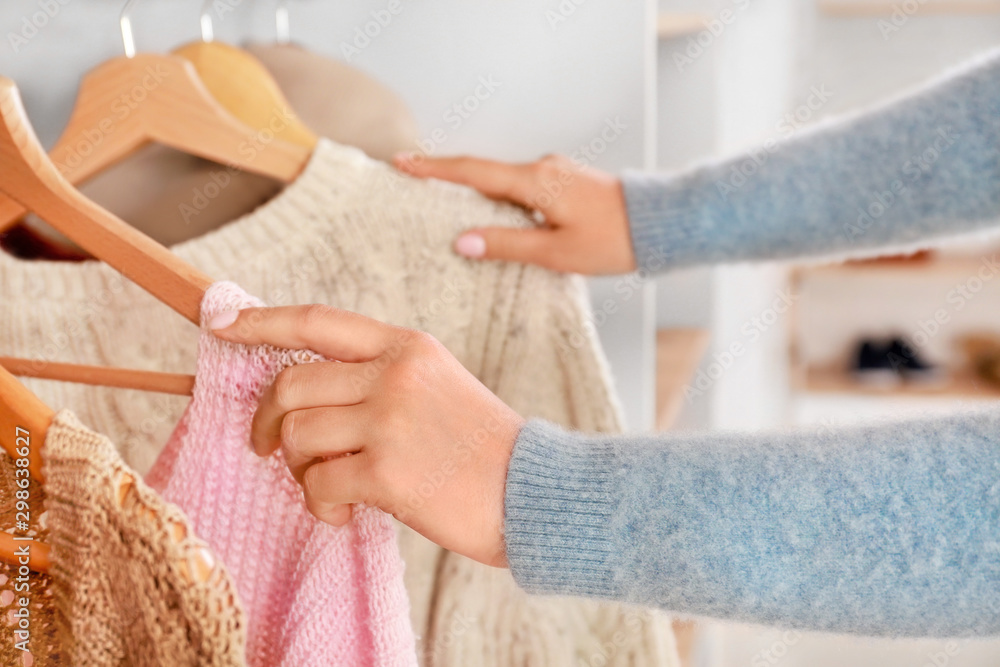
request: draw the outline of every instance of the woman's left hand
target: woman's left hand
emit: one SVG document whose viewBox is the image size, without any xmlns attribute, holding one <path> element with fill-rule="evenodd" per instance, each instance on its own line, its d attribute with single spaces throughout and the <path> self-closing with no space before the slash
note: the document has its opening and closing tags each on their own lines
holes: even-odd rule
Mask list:
<svg viewBox="0 0 1000 667">
<path fill-rule="evenodd" d="M 347 311 L 316 305 L 273 308 L 256 308 L 217 315 L 209 324 L 219 338 L 236 343 L 310 350 L 339 361 L 298 365 L 282 371 L 264 394 L 253 420 L 251 441 L 257 455 L 266 456 L 281 448 L 292 475 L 302 484 L 308 509 L 320 520 L 339 526 L 349 522 L 352 502 L 378 507 L 443 547 L 490 565 L 506 566 L 503 536 L 505 479 L 513 447 L 524 420 L 487 389 L 429 334 L 389 325 Z"/>
</svg>

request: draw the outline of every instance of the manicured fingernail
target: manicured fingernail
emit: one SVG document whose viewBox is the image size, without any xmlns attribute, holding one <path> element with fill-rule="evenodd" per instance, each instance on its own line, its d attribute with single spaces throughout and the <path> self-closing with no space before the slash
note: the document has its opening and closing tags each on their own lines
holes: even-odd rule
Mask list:
<svg viewBox="0 0 1000 667">
<path fill-rule="evenodd" d="M 403 151 L 395 154 L 393 158 L 393 164 L 399 168 L 411 169 L 414 164 L 415 154 L 412 152 Z"/>
<path fill-rule="evenodd" d="M 460 236 L 455 243 L 455 249 L 457 253 L 465 257 L 477 259 L 484 257 L 486 250 L 486 240 L 479 234 L 470 233 Z"/>
<path fill-rule="evenodd" d="M 227 311 L 218 314 L 212 317 L 209 322 L 208 325 L 211 330 L 218 330 L 227 328 L 235 322 L 239 315 L 239 311 Z"/>
</svg>

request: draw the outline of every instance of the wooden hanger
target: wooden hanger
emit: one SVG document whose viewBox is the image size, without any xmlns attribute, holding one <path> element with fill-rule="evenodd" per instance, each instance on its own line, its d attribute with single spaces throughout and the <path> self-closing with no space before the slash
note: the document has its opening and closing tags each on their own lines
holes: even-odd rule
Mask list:
<svg viewBox="0 0 1000 667">
<path fill-rule="evenodd" d="M 87 199 L 70 185 L 47 156 L 30 126 L 17 88 L 11 80 L 0 77 L 0 174 L 0 191 L 40 217 L 99 259 L 103 260 L 192 322 L 199 323 L 201 299 L 212 281 L 162 246 Z M 139 376 L 146 376 L 146 387 L 162 385 L 166 374 L 132 371 Z M 167 387 L 176 387 L 176 379 L 168 377 Z M 60 379 L 75 380 L 72 375 Z"/>
<path fill-rule="evenodd" d="M 214 41 L 214 29 L 210 12 L 214 0 L 205 0 L 201 12 L 202 40 L 178 48 L 173 52 L 192 63 L 205 86 L 216 100 L 234 116 L 256 130 L 273 132 L 279 138 L 306 148 L 312 151 L 318 142 L 318 136 L 297 118 L 277 83 L 262 63 L 247 51 L 231 45 Z M 282 9 L 287 23 L 287 7 L 279 6 L 276 16 L 282 16 Z"/>
<path fill-rule="evenodd" d="M 17 460 L 27 454 L 29 476 L 39 482 L 43 482 L 41 448 L 54 417 L 53 411 L 8 372 L 0 367 L 0 438 L 3 448 L 12 459 Z M 33 571 L 47 573 L 51 566 L 51 550 L 49 545 L 39 541 L 16 536 L 0 529 L 0 560 L 16 568 L 25 564 Z M 190 560 L 179 563 L 182 575 L 190 583 L 208 581 L 214 568 L 215 559 L 207 548 L 199 547 L 190 554 Z M 134 478 L 126 472 L 117 479 L 116 500 L 121 507 L 134 485 Z M 186 527 L 173 522 L 170 527 L 172 540 L 179 542 L 186 537 Z M 152 511 L 147 509 L 138 515 L 144 520 L 156 520 Z M 22 562 L 24 552 L 28 554 L 27 563 Z"/>
<path fill-rule="evenodd" d="M 53 411 L 8 372 L 0 368 L 0 438 L 3 448 L 12 459 L 27 458 L 29 476 L 39 482 L 43 481 L 40 450 L 54 415 Z M 42 572 L 49 571 L 49 546 L 36 541 L 19 538 L 0 529 L 0 560 L 16 567 L 21 565 L 19 551 L 26 548 L 29 555 L 27 566 L 31 569 Z"/>
<path fill-rule="evenodd" d="M 70 183 L 78 184 L 102 170 L 113 165 L 147 144 L 157 143 L 222 164 L 273 178 L 284 183 L 293 181 L 311 157 L 311 148 L 284 140 L 240 121 L 215 100 L 199 78 L 193 65 L 181 57 L 172 55 L 136 54 L 129 15 L 136 0 L 129 0 L 122 14 L 121 23 L 126 55 L 106 62 L 84 76 L 69 123 L 49 156 Z M 0 231 L 22 218 L 26 210 L 3 201 L 0 205 Z"/>
<path fill-rule="evenodd" d="M 26 434 L 30 437 L 32 443 L 27 456 L 29 473 L 36 481 L 43 482 L 40 448 L 54 415 L 53 411 L 7 371 L 0 367 L 0 440 L 5 451 L 14 459 L 24 458 L 17 453 L 18 447 L 15 441 L 19 435 Z"/>
<path fill-rule="evenodd" d="M 0 366 L 15 376 L 65 381 L 91 385 L 133 389 L 178 395 L 191 396 L 194 385 L 194 377 L 190 375 L 112 368 L 47 361 L 36 361 L 0 356 Z"/>
<path fill-rule="evenodd" d="M 0 174 L 0 191 L 47 222 L 94 256 L 104 261 L 144 288 L 157 298 L 193 322 L 198 323 L 201 298 L 212 281 L 162 246 L 86 198 L 69 184 L 43 150 L 28 120 L 16 84 L 4 77 L 0 77 Z"/>
</svg>

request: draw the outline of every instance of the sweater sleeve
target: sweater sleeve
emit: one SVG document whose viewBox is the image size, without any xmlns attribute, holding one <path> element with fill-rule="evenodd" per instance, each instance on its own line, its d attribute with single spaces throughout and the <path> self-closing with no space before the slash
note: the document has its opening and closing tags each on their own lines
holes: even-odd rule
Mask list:
<svg viewBox="0 0 1000 667">
<path fill-rule="evenodd" d="M 889 636 L 1000 635 L 1000 413 L 994 410 L 921 421 L 809 432 L 666 434 L 633 437 L 573 434 L 541 421 L 529 421 L 517 440 L 507 479 L 505 529 L 509 566 L 518 583 L 529 592 L 604 598 L 725 619 L 805 629 Z"/>
<path fill-rule="evenodd" d="M 788 258 L 833 254 L 872 254 L 873 250 L 924 243 L 955 234 L 1000 226 L 1000 50 L 994 52 L 928 87 L 865 114 L 826 124 L 784 141 L 768 143 L 744 155 L 673 175 L 624 174 L 623 182 L 633 244 L 639 266 L 652 271 L 706 263 Z"/>
</svg>

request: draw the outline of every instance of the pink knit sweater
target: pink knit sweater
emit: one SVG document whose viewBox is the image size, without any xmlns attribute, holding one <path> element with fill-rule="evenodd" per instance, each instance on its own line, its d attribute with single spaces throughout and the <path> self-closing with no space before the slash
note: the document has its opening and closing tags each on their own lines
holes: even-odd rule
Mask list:
<svg viewBox="0 0 1000 667">
<path fill-rule="evenodd" d="M 224 562 L 236 583 L 247 617 L 247 655 L 250 666 L 270 667 L 323 665 L 395 667 L 416 666 L 415 650 L 402 574 L 402 567 L 390 518 L 374 508 L 357 507 L 351 524 L 339 529 L 315 520 L 306 510 L 301 491 L 278 454 L 263 460 L 252 453 L 249 443 L 250 422 L 260 395 L 280 370 L 296 363 L 320 360 L 316 354 L 263 347 L 251 348 L 222 342 L 203 327 L 200 340 L 196 385 L 192 401 L 146 481 L 187 513 L 195 530 Z M 223 311 L 264 305 L 231 283 L 217 283 L 209 289 L 202 305 L 202 322 Z"/>
</svg>

